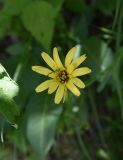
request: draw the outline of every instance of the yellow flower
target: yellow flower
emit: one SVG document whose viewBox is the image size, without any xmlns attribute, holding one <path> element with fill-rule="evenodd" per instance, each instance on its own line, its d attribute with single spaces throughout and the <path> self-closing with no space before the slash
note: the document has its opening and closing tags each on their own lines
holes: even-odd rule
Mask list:
<svg viewBox="0 0 123 160">
<path fill-rule="evenodd" d="M 47 53 L 43 52 L 41 55 L 44 60 L 48 65 L 51 69 L 45 68 L 47 67 L 37 66 L 32 66 L 32 70 L 38 73 L 49 77 L 50 79 L 45 81 L 36 87 L 35 91 L 37 92 L 41 92 L 47 89 L 48 89 L 48 94 L 51 94 L 56 91 L 55 98 L 55 103 L 58 104 L 63 98 L 63 103 L 65 99 L 67 94 L 67 90 L 69 90 L 76 96 L 80 96 L 80 92 L 78 88 L 76 87 L 83 88 L 85 87 L 85 84 L 77 77 L 90 73 L 91 71 L 92 70 L 87 67 L 82 67 L 77 69 L 77 68 L 86 58 L 85 54 L 73 60 L 73 56 L 76 50 L 75 46 L 74 48 L 71 49 L 66 56 L 65 60 L 65 64 L 63 65 L 59 57 L 57 48 L 54 48 L 53 51 L 53 60 Z"/>
</svg>

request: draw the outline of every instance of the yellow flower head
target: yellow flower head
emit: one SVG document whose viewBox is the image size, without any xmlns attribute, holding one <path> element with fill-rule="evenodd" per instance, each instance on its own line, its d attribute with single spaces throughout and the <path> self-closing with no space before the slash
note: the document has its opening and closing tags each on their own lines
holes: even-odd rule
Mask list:
<svg viewBox="0 0 123 160">
<path fill-rule="evenodd" d="M 32 66 L 32 70 L 38 73 L 49 77 L 51 79 L 47 80 L 36 87 L 35 91 L 37 92 L 41 92 L 47 89 L 48 89 L 48 94 L 51 94 L 56 91 L 55 98 L 55 103 L 58 104 L 63 98 L 63 103 L 65 99 L 67 94 L 67 89 L 71 91 L 74 95 L 79 96 L 80 96 L 80 92 L 77 87 L 82 88 L 86 87 L 85 86 L 85 84 L 77 77 L 90 73 L 91 71 L 92 70 L 87 67 L 76 68 L 87 58 L 85 57 L 87 56 L 83 55 L 73 60 L 73 56 L 76 50 L 75 46 L 74 48 L 71 49 L 66 56 L 65 60 L 65 64 L 63 65 L 59 57 L 57 48 L 54 48 L 53 51 L 53 60 L 47 53 L 43 52 L 41 55 L 44 60 L 48 65 L 51 69 L 46 68 L 41 66 Z"/>
</svg>

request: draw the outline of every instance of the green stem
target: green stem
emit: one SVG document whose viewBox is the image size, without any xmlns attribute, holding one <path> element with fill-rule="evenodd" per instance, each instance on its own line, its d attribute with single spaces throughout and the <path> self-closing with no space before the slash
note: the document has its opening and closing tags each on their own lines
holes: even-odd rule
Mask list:
<svg viewBox="0 0 123 160">
<path fill-rule="evenodd" d="M 88 149 L 86 147 L 85 143 L 80 135 L 80 134 L 77 128 L 75 128 L 75 132 L 77 139 L 79 145 L 81 150 L 86 158 L 86 160 L 91 160 L 91 158 L 89 154 Z"/>
<path fill-rule="evenodd" d="M 89 97 L 92 109 L 95 121 L 99 134 L 102 145 L 106 148 L 107 148 L 107 145 L 103 134 L 103 130 L 101 125 L 100 122 L 96 107 L 96 103 L 95 103 L 93 95 L 89 89 Z"/>
<path fill-rule="evenodd" d="M 21 72 L 22 68 L 22 64 L 20 62 L 17 67 L 14 75 L 13 80 L 17 82 L 19 78 L 19 76 Z"/>
<path fill-rule="evenodd" d="M 121 21 L 122 17 L 121 8 L 122 10 L 121 1 L 122 0 L 117 0 L 115 13 L 112 25 L 111 30 L 113 33 L 115 30 L 115 28 L 118 22 L 120 25 L 121 22 L 120 23 L 119 20 L 119 14 L 121 18 L 120 17 L 120 21 Z M 111 43 L 112 39 L 110 39 L 107 41 L 107 45 L 109 45 Z M 119 28 L 118 30 L 120 31 L 122 29 Z M 118 46 L 118 42 L 116 47 L 117 49 Z"/>
<path fill-rule="evenodd" d="M 122 33 L 122 23 L 123 21 L 122 16 L 123 12 L 122 10 L 123 2 L 120 0 L 118 0 L 119 5 L 119 9 L 117 10 L 119 10 L 119 14 L 117 19 L 118 19 L 117 25 L 117 29 L 116 33 L 117 31 L 116 38 L 116 43 L 115 48 L 117 56 L 119 53 L 118 51 L 121 46 L 122 35 L 121 37 Z M 120 63 L 119 63 L 115 66 L 116 72 L 118 74 L 114 74 L 114 80 L 117 85 L 116 86 L 117 93 L 119 98 L 121 108 L 122 120 L 123 118 L 123 104 L 122 95 L 120 81 L 118 77 L 119 76 L 119 72 L 116 71 L 118 71 L 120 67 L 119 66 Z"/>
<path fill-rule="evenodd" d="M 15 73 L 13 77 L 13 80 L 17 82 L 21 75 L 25 66 L 27 63 L 30 55 L 29 52 L 29 46 L 26 47 L 25 45 L 25 50 L 22 54 L 20 58 L 19 64 L 18 65 L 15 71 Z"/>
<path fill-rule="evenodd" d="M 74 128 L 77 139 L 79 145 L 81 150 L 82 151 L 86 158 L 86 160 L 91 160 L 91 158 L 89 154 L 88 149 L 87 149 L 85 144 L 81 136 L 80 135 L 80 134 L 76 126 L 76 124 Z M 68 109 L 72 108 L 73 105 L 72 102 L 70 95 L 69 98 L 66 104 L 67 106 L 67 108 L 70 108 Z M 73 117 L 69 115 L 71 118 Z M 75 123 L 75 119 L 73 122 Z"/>
<path fill-rule="evenodd" d="M 121 34 L 122 36 L 122 12 L 123 14 L 122 9 L 122 3 L 120 3 L 122 1 L 119 0 L 120 6 L 119 11 L 118 21 L 117 24 L 117 28 L 116 41 L 116 52 L 117 52 L 120 46 L 120 43 L 122 38 Z"/>
<path fill-rule="evenodd" d="M 95 75 L 93 79 L 87 82 L 86 87 L 87 85 L 87 87 L 91 85 L 96 81 L 102 76 L 106 74 L 107 73 L 112 70 L 112 69 L 115 64 L 114 62 L 113 64 L 112 64 L 104 70 Z"/>
<path fill-rule="evenodd" d="M 112 31 L 115 29 L 118 19 L 119 12 L 120 8 L 121 0 L 117 0 L 116 5 L 115 15 L 114 18 L 112 26 Z"/>
</svg>

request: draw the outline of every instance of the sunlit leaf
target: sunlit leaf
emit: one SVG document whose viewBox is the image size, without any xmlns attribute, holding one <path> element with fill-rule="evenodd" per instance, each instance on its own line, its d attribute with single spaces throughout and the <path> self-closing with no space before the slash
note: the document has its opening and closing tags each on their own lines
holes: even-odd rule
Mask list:
<svg viewBox="0 0 123 160">
<path fill-rule="evenodd" d="M 1 76 L 0 81 L 0 91 L 4 94 L 11 98 L 15 97 L 18 93 L 19 89 L 18 84 L 17 86 L 16 82 L 13 81 L 10 77 L 7 72 L 1 64 L 0 65 L 0 78 Z"/>
<path fill-rule="evenodd" d="M 14 100 L 9 97 L 6 95 L 4 95 L 0 90 L 0 112 L 6 119 L 9 123 L 14 124 L 15 122 L 15 116 L 18 116 L 19 114 L 19 109 L 17 105 Z"/>
<path fill-rule="evenodd" d="M 96 75 L 100 73 L 105 71 L 113 62 L 113 56 L 111 48 L 109 47 L 107 43 L 106 43 L 102 40 L 96 37 L 91 37 L 87 42 L 85 45 L 86 50 L 88 58 L 89 63 L 91 66 L 92 71 L 93 71 L 91 75 L 95 78 Z M 105 74 L 100 76 L 97 80 L 100 81 L 100 85 L 98 89 L 98 91 L 101 91 L 105 86 L 108 82 L 108 81 L 111 76 L 110 72 L 108 72 Z"/>
<path fill-rule="evenodd" d="M 19 88 L 17 84 L 12 80 L 7 72 L 4 67 L 0 64 L 0 113 L 5 117 L 7 121 L 14 124 L 14 122 L 15 116 L 19 115 L 19 109 L 17 105 L 13 99 L 12 98 L 16 96 L 18 94 Z"/>
<path fill-rule="evenodd" d="M 61 107 L 59 106 L 54 106 L 46 96 L 45 97 L 40 95 L 33 95 L 28 105 L 28 111 L 29 109 L 27 124 L 27 135 L 30 142 L 33 148 L 34 148 L 41 158 L 43 160 L 46 155 L 51 147 L 54 141 L 54 138 L 56 129 L 56 125 L 61 112 Z"/>
<path fill-rule="evenodd" d="M 23 13 L 22 18 L 24 25 L 28 31 L 32 32 L 31 33 L 36 39 L 39 42 L 47 49 L 50 47 L 53 34 L 54 26 L 54 21 L 55 15 L 54 10 L 51 4 L 44 1 L 36 1 L 31 3 L 24 9 Z"/>
</svg>

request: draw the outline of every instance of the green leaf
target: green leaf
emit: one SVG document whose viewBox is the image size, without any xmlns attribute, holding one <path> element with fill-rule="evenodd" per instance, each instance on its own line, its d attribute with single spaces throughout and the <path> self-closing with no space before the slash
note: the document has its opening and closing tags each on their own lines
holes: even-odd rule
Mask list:
<svg viewBox="0 0 123 160">
<path fill-rule="evenodd" d="M 88 27 L 89 29 L 88 25 L 89 27 L 90 17 L 85 14 L 82 14 L 79 18 L 78 20 L 77 18 L 77 24 L 75 28 L 75 33 L 79 39 L 80 41 L 81 39 L 82 44 L 87 40 L 88 36 L 88 29 L 89 31 Z"/>
<path fill-rule="evenodd" d="M 0 113 L 5 117 L 7 121 L 13 124 L 14 124 L 14 122 L 15 116 L 19 114 L 19 109 L 16 104 L 14 100 L 12 98 L 16 96 L 18 94 L 19 88 L 17 84 L 12 80 L 7 72 L 4 67 L 0 64 Z"/>
<path fill-rule="evenodd" d="M 31 67 L 36 64 L 36 65 L 40 65 L 41 64 L 40 62 L 40 58 L 35 56 L 35 54 L 28 54 L 30 55 L 26 56 L 27 62 L 25 63 L 27 63 L 25 67 L 24 65 L 24 69 L 19 79 L 19 93 L 17 97 L 16 96 L 17 103 L 18 101 L 19 106 L 25 106 L 25 105 L 30 98 L 30 96 L 34 91 L 35 87 L 42 81 L 44 80 L 44 76 L 41 76 L 32 71 Z M 40 53 L 40 50 L 37 52 Z M 8 64 L 11 65 L 11 64 L 12 63 Z M 36 53 L 35 51 L 34 53 Z"/>
<path fill-rule="evenodd" d="M 9 149 L 5 148 L 4 149 L 1 145 L 0 148 L 0 158 L 1 160 L 5 160 L 10 159 L 10 157 L 11 155 L 12 157 L 11 152 Z"/>
<path fill-rule="evenodd" d="M 94 79 L 99 73 L 106 71 L 106 70 L 110 65 L 111 67 L 111 65 L 113 61 L 113 56 L 111 48 L 109 47 L 107 43 L 106 43 L 102 40 L 96 37 L 92 37 L 86 42 L 85 46 L 86 52 L 87 50 L 88 61 L 90 66 L 92 70 L 91 76 L 92 75 Z M 100 76 L 97 80 L 100 81 L 100 86 L 98 87 L 98 91 L 99 91 L 103 90 L 106 85 L 107 84 L 109 79 L 111 76 L 110 72 L 106 72 L 106 74 Z"/>
<path fill-rule="evenodd" d="M 3 7 L 4 12 L 5 12 L 9 15 L 13 15 L 11 16 L 15 15 L 18 15 L 29 3 L 33 0 L 11 0 L 13 1 L 9 0 L 4 0 L 4 9 Z"/>
<path fill-rule="evenodd" d="M 11 28 L 11 23 L 13 19 L 12 20 L 12 16 L 15 16 L 21 13 L 24 9 L 32 0 L 11 0 L 13 1 L 9 0 L 4 0 L 4 2 L 2 3 L 4 3 L 2 11 L 0 13 L 0 38 L 2 38 L 7 35 L 8 32 L 12 30 L 10 30 Z"/>
<path fill-rule="evenodd" d="M 0 38 L 2 38 L 6 35 L 11 24 L 11 17 L 3 12 L 0 12 Z"/>
<path fill-rule="evenodd" d="M 27 29 L 27 30 L 31 32 L 31 33 L 36 39 L 39 42 L 47 49 L 49 49 L 51 44 L 53 34 L 54 26 L 54 21 L 55 15 L 53 7 L 48 3 L 44 1 L 35 1 L 37 2 L 33 2 L 24 9 L 23 13 L 22 18 L 24 25 Z"/>
<path fill-rule="evenodd" d="M 4 67 L 0 64 L 0 78 L 1 76 L 0 83 L 0 92 L 1 92 L 10 98 L 12 98 L 16 96 L 18 94 L 19 88 L 16 82 L 13 81 L 8 74 Z"/>
<path fill-rule="evenodd" d="M 105 14 L 107 15 L 111 15 L 112 13 L 112 11 L 114 11 L 116 7 L 116 3 L 117 1 L 116 0 L 112 0 L 112 2 L 109 0 L 98 0 L 95 2 L 95 6 L 99 9 Z"/>
<path fill-rule="evenodd" d="M 56 125 L 61 112 L 62 111 L 60 106 L 56 106 L 51 103 L 48 97 L 47 99 L 46 96 L 36 94 L 32 96 L 30 101 L 28 105 L 29 113 L 28 112 L 27 130 L 27 136 L 30 142 L 33 147 L 37 152 L 41 158 L 43 160 L 51 147 L 53 143 L 56 129 Z"/>
<path fill-rule="evenodd" d="M 56 1 L 52 0 L 46 0 L 47 2 L 51 4 L 56 12 L 56 13 L 59 12 L 64 1 L 65 0 L 54 0 Z"/>
<path fill-rule="evenodd" d="M 123 118 L 123 96 L 121 88 L 122 90 L 122 86 L 120 78 L 120 70 L 122 65 L 123 55 L 123 48 L 122 47 L 120 48 L 119 49 L 117 53 L 116 59 L 114 65 L 112 73 L 113 79 L 113 86 L 115 86 L 119 100 L 121 108 L 122 120 Z"/>
<path fill-rule="evenodd" d="M 12 80 L 9 78 L 7 77 L 2 78 L 4 79 L 0 79 L 0 90 L 6 95 L 11 98 L 15 97 L 18 93 L 19 89 L 18 85 Z"/>
<path fill-rule="evenodd" d="M 92 73 L 96 74 L 97 73 L 100 71 L 102 71 L 106 69 L 107 67 L 111 65 L 113 57 L 111 48 L 108 47 L 107 43 L 104 43 L 106 42 L 97 37 L 92 37 L 89 39 L 88 40 L 85 45 L 86 53 L 87 51 L 88 60 L 92 67 L 93 71 Z"/>
<path fill-rule="evenodd" d="M 5 95 L 0 91 L 0 112 L 5 118 L 9 123 L 14 124 L 15 123 L 14 119 L 15 121 L 15 116 L 18 116 L 19 115 L 19 111 L 18 107 L 14 101 L 15 100 L 13 100 L 9 97 Z"/>
<path fill-rule="evenodd" d="M 6 52 L 13 56 L 15 56 L 23 53 L 24 52 L 24 48 L 25 46 L 21 43 L 17 43 L 19 42 L 15 43 L 11 45 L 9 45 L 9 46 L 6 50 Z"/>
</svg>

